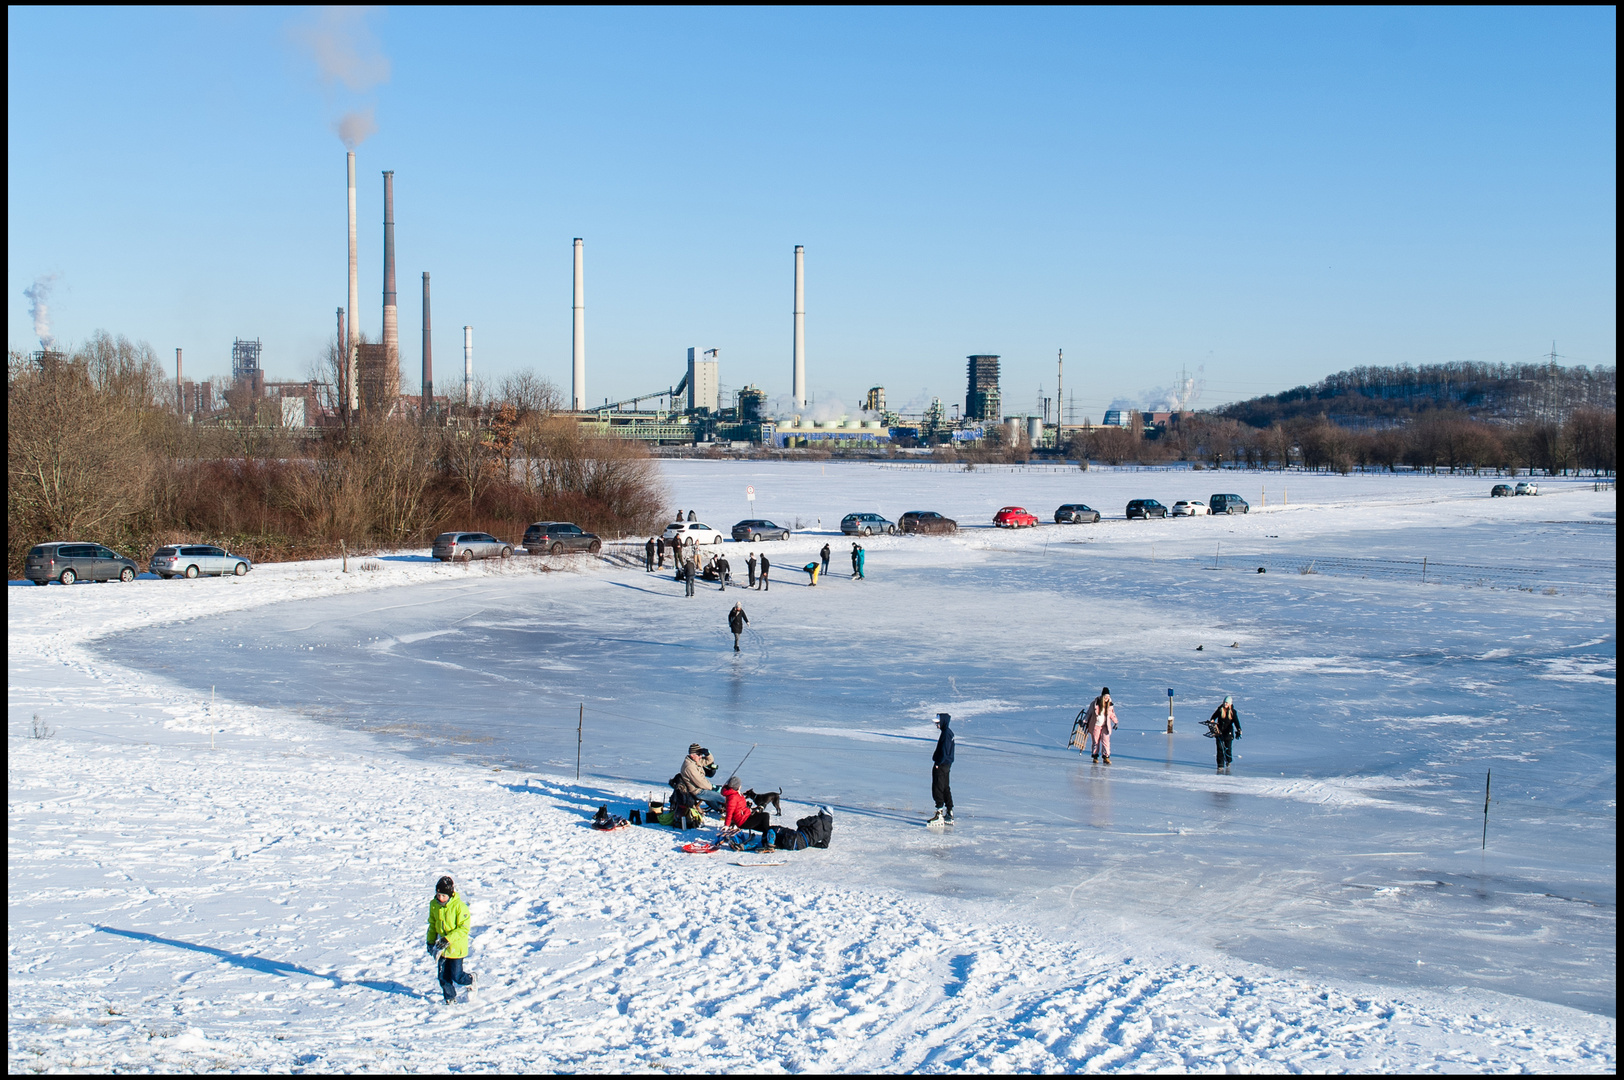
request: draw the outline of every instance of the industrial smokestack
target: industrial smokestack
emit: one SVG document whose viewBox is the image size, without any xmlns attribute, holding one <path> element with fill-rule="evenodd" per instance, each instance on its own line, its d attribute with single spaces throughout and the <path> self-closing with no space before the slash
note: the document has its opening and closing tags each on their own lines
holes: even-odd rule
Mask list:
<svg viewBox="0 0 1624 1080">
<path fill-rule="evenodd" d="M 464 400 L 466 405 L 471 402 L 473 379 L 473 360 L 472 327 L 464 325 Z"/>
<path fill-rule="evenodd" d="M 393 371 L 398 372 L 399 354 L 394 241 L 393 196 L 393 170 L 383 171 L 384 185 L 384 269 L 383 292 L 383 343 L 388 361 L 394 365 Z"/>
<path fill-rule="evenodd" d="M 422 310 L 422 372 L 421 385 L 423 414 L 427 415 L 433 404 L 432 353 L 431 338 L 430 289 L 430 274 L 423 271 L 422 280 L 423 293 Z"/>
<path fill-rule="evenodd" d="M 793 377 L 792 390 L 796 409 L 804 409 L 806 400 L 804 331 L 804 245 L 796 245 L 794 251 L 794 326 L 793 349 Z"/>
<path fill-rule="evenodd" d="M 177 395 L 177 412 L 184 412 L 184 395 L 182 371 L 182 349 L 176 347 L 176 373 Z"/>
<path fill-rule="evenodd" d="M 352 151 L 347 153 L 348 221 L 348 277 L 347 336 L 341 335 L 344 354 L 340 370 L 340 390 L 350 414 L 357 412 L 359 407 L 356 315 L 359 306 L 356 204 L 355 155 Z"/>
<path fill-rule="evenodd" d="M 572 355 L 572 410 L 579 411 L 585 410 L 585 383 L 586 377 L 585 352 L 584 301 L 583 239 L 575 238 L 573 244 L 574 270 Z"/>
</svg>

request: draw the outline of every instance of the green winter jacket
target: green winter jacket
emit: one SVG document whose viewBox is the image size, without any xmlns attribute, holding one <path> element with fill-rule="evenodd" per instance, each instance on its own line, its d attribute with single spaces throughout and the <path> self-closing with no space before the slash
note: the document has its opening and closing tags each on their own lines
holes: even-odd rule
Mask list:
<svg viewBox="0 0 1624 1080">
<path fill-rule="evenodd" d="M 469 935 L 471 924 L 470 910 L 459 894 L 453 894 L 448 903 L 442 904 L 437 896 L 430 899 L 426 944 L 432 944 L 440 937 L 445 937 L 448 944 L 442 955 L 448 959 L 466 958 L 469 951 Z"/>
</svg>

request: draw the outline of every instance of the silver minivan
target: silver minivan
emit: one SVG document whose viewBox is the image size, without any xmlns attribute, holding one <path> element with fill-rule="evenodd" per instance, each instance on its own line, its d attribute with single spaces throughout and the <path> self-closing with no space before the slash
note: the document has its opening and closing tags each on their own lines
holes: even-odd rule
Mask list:
<svg viewBox="0 0 1624 1080">
<path fill-rule="evenodd" d="M 149 571 L 165 579 L 180 576 L 194 578 L 203 575 L 245 575 L 253 566 L 247 557 L 231 554 L 224 549 L 214 545 L 176 545 L 158 548 L 149 562 Z"/>
</svg>

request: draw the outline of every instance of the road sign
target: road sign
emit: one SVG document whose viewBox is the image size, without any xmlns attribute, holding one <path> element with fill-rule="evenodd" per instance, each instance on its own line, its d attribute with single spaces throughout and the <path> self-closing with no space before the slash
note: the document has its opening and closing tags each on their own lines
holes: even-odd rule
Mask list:
<svg viewBox="0 0 1624 1080">
<path fill-rule="evenodd" d="M 750 501 L 754 501 L 755 497 L 755 490 L 752 484 L 746 488 L 747 499 Z"/>
</svg>

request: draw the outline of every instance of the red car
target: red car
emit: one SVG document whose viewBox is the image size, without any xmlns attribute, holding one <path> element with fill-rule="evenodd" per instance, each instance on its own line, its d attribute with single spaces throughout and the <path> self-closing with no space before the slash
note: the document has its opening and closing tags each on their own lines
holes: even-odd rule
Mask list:
<svg viewBox="0 0 1624 1080">
<path fill-rule="evenodd" d="M 1038 518 L 1021 507 L 1011 506 L 999 510 L 994 518 L 994 526 L 1011 528 L 1028 527 L 1034 527 L 1038 525 Z"/>
</svg>

